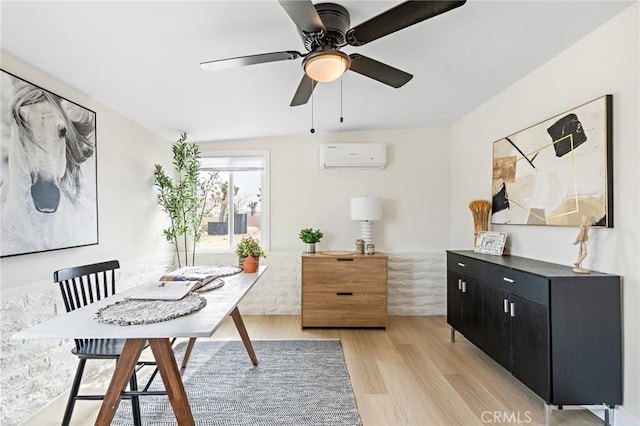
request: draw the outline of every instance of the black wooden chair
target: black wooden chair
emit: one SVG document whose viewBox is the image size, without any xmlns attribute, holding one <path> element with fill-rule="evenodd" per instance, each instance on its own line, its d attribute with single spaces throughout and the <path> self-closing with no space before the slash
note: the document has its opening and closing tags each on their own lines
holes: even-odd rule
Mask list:
<svg viewBox="0 0 640 426">
<path fill-rule="evenodd" d="M 118 260 L 110 261 L 62 269 L 54 272 L 53 279 L 59 285 L 67 313 L 112 295 L 116 292 L 115 280 L 116 270 L 120 268 Z M 75 347 L 71 352 L 79 357 L 79 361 L 62 422 L 65 426 L 69 424 L 76 400 L 103 400 L 105 395 L 78 395 L 86 362 L 90 359 L 118 359 L 124 346 L 124 339 L 75 339 Z M 139 395 L 166 395 L 166 391 L 148 391 L 149 387 L 157 372 L 157 367 L 142 391 L 138 389 L 136 372 L 145 366 L 157 364 L 153 362 L 139 361 L 129 381 L 129 391 L 123 392 L 123 399 L 130 399 L 134 425 L 141 425 L 139 401 Z"/>
</svg>

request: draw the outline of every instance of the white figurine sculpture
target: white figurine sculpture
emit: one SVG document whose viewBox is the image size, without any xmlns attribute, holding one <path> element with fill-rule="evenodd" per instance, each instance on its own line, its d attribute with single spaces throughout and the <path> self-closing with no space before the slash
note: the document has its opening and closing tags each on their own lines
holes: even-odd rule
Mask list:
<svg viewBox="0 0 640 426">
<path fill-rule="evenodd" d="M 577 273 L 582 273 L 587 274 L 591 271 L 582 267 L 582 263 L 587 255 L 587 246 L 588 234 L 590 227 L 590 218 L 587 216 L 582 216 L 582 222 L 579 233 L 575 240 L 573 244 L 578 245 L 579 243 L 579 248 L 578 257 L 574 265 L 573 271 Z"/>
</svg>

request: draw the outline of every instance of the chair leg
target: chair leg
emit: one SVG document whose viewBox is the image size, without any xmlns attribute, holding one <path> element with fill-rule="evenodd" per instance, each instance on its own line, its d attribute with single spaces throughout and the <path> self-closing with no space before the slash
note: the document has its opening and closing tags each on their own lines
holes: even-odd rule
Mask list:
<svg viewBox="0 0 640 426">
<path fill-rule="evenodd" d="M 75 404 L 76 398 L 78 394 L 81 381 L 86 362 L 86 359 L 80 357 L 79 361 L 74 379 L 67 404 L 62 422 L 62 426 L 68 426 L 72 415 Z"/>
<path fill-rule="evenodd" d="M 147 392 L 152 384 L 153 381 L 159 371 L 157 365 L 147 382 L 143 389 L 144 392 Z M 151 363 L 148 364 L 144 362 L 141 364 L 146 365 L 151 365 L 156 364 L 156 365 L 158 364 L 154 362 L 153 364 Z M 174 337 L 171 341 L 171 342 L 172 347 L 176 340 Z"/>
<path fill-rule="evenodd" d="M 133 421 L 135 426 L 141 426 L 142 424 L 141 419 L 141 415 L 139 401 L 139 396 L 135 395 L 131 395 L 130 399 L 131 403 L 131 408 L 133 417 Z M 134 371 L 131 376 L 130 381 L 130 391 L 138 391 L 136 372 Z"/>
<path fill-rule="evenodd" d="M 158 368 L 156 367 L 151 375 L 144 388 L 143 389 L 144 392 L 148 391 L 152 383 L 158 372 Z"/>
</svg>

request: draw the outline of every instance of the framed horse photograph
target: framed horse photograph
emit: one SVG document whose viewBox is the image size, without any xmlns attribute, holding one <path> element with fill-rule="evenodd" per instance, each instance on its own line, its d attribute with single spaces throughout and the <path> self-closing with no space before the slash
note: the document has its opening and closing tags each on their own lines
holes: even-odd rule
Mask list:
<svg viewBox="0 0 640 426">
<path fill-rule="evenodd" d="M 4 70 L 0 70 L 0 111 L 2 123 L 0 138 L 0 257 L 4 257 L 98 244 L 97 168 L 96 151 L 96 113 Z"/>
</svg>

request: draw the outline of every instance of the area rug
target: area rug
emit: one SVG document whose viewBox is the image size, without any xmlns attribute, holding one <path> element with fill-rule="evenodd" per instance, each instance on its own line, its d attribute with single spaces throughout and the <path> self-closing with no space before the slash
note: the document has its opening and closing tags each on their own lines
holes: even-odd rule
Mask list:
<svg viewBox="0 0 640 426">
<path fill-rule="evenodd" d="M 188 365 L 183 374 L 183 379 L 196 425 L 361 425 L 350 380 L 339 340 L 294 340 L 254 341 L 253 345 L 259 362 L 254 368 L 241 341 L 204 341 L 198 340 L 194 348 Z M 167 396 L 145 396 L 140 398 L 143 425 L 175 425 L 176 421 Z M 123 399 L 112 425 L 132 425 L 129 401 Z M 180 363 L 186 344 L 181 342 L 176 348 L 176 357 Z M 163 389 L 162 381 L 158 376 L 151 387 L 159 390 Z"/>
</svg>

